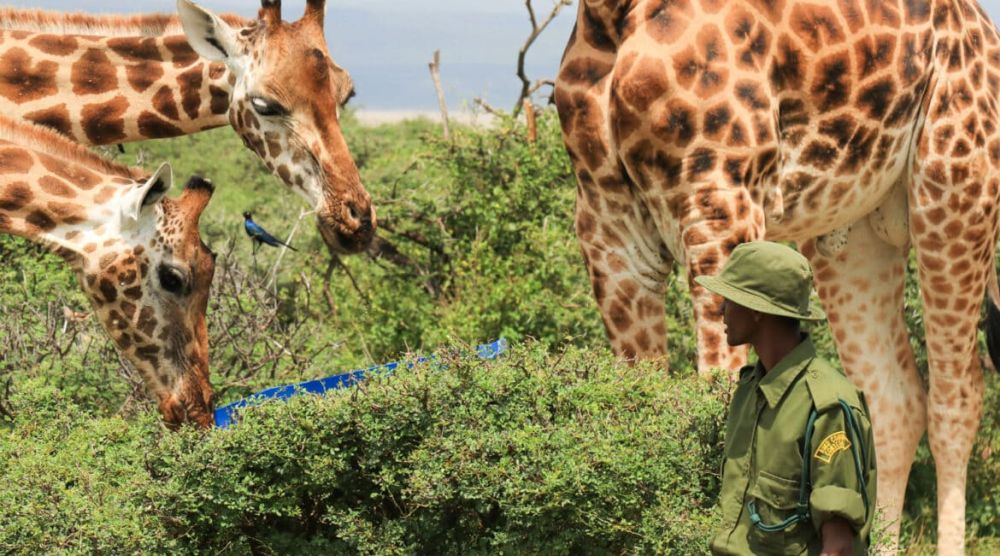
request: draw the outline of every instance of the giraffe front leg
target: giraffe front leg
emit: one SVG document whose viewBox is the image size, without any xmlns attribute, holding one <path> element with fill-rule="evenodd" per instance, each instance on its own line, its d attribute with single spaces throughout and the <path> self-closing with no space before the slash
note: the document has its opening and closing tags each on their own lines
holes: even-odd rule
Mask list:
<svg viewBox="0 0 1000 556">
<path fill-rule="evenodd" d="M 580 195 L 577 202 L 576 229 L 598 307 L 614 353 L 625 360 L 651 359 L 661 361 L 666 370 L 667 364 L 667 333 L 664 301 L 665 281 L 671 269 L 673 260 L 652 224 L 647 213 L 638 205 L 638 201 L 623 199 L 623 206 L 631 206 L 631 212 L 612 214 L 606 210 L 607 204 L 594 196 Z M 600 222 L 617 222 L 619 226 L 611 226 Z"/>
<path fill-rule="evenodd" d="M 704 375 L 716 369 L 735 371 L 747 363 L 747 346 L 732 347 L 727 344 L 725 327 L 722 320 L 722 299 L 694 282 L 697 276 L 718 274 L 737 244 L 763 238 L 763 209 L 754 204 L 745 188 L 719 188 L 712 185 L 695 188 L 698 205 L 693 205 L 691 213 L 681 220 L 681 238 L 685 251 L 688 275 L 697 327 L 698 361 L 698 373 Z"/>
<path fill-rule="evenodd" d="M 877 463 L 877 503 L 882 513 L 882 522 L 891 540 L 890 553 L 896 551 L 906 485 L 916 449 L 926 427 L 924 387 L 916 366 L 903 313 L 905 272 L 908 248 L 894 246 L 884 242 L 872 227 L 869 218 L 863 218 L 848 228 L 843 247 L 835 256 L 823 255 L 816 238 L 802 243 L 799 248 L 811 263 L 819 296 L 823 303 L 838 352 L 846 373 L 867 399 L 871 411 Z"/>
</svg>

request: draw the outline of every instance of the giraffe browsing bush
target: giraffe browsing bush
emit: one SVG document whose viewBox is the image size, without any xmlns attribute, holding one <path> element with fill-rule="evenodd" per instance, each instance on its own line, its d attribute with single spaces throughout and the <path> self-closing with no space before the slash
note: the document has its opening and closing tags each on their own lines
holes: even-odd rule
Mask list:
<svg viewBox="0 0 1000 556">
<path fill-rule="evenodd" d="M 205 313 L 214 270 L 214 254 L 201 242 L 198 221 L 213 192 L 212 184 L 198 177 L 192 178 L 177 201 L 164 196 L 172 185 L 171 166 L 164 164 L 151 176 L 139 169 L 122 166 L 106 160 L 49 129 L 0 117 L 0 232 L 21 236 L 47 247 L 71 265 L 95 313 L 122 355 L 137 369 L 168 426 L 176 427 L 187 421 L 208 428 L 213 422 Z"/>
</svg>

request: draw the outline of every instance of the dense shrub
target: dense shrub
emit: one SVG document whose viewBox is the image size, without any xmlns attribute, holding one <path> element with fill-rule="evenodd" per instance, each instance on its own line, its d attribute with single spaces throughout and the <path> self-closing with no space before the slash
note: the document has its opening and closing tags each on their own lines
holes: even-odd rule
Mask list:
<svg viewBox="0 0 1000 556">
<path fill-rule="evenodd" d="M 664 551 L 687 554 L 703 550 L 716 518 L 713 508 L 717 491 L 723 403 L 719 387 L 691 376 L 664 380 L 657 368 L 616 366 L 609 356 L 574 351 L 554 356 L 533 345 L 490 363 L 442 354 L 436 366 L 421 365 L 324 398 L 307 397 L 254 409 L 229 431 L 165 433 L 151 420 L 96 419 L 68 403 L 53 389 L 33 388 L 31 396 L 15 397 L 18 419 L 0 437 L 0 462 L 6 487 L 0 491 L 0 552 L 32 553 L 60 546 L 71 551 L 124 552 L 169 550 L 184 552 L 241 552 L 264 549 L 280 553 L 610 553 Z"/>
</svg>

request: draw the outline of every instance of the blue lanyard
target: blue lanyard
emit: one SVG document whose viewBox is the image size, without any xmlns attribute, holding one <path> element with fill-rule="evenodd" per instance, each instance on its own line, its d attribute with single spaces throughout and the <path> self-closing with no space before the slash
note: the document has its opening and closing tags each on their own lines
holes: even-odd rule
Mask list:
<svg viewBox="0 0 1000 556">
<path fill-rule="evenodd" d="M 799 491 L 799 497 L 795 513 L 778 523 L 774 524 L 765 524 L 757 511 L 755 499 L 751 499 L 747 504 L 750 521 L 758 529 L 765 532 L 777 532 L 782 531 L 797 523 L 810 520 L 809 498 L 812 486 L 810 481 L 811 443 L 815 422 L 817 418 L 817 411 L 813 407 L 808 418 L 804 438 L 802 459 L 803 459 Z M 851 450 L 865 508 L 865 520 L 867 521 L 870 507 L 862 461 L 868 461 L 862 444 L 858 442 L 861 437 L 860 429 L 849 406 L 844 400 L 840 398 L 839 403 L 844 415 L 851 444 Z"/>
</svg>

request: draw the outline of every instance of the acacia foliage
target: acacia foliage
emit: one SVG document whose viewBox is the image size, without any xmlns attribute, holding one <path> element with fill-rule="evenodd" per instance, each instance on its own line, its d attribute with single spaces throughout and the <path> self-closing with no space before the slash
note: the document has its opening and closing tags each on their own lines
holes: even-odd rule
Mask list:
<svg viewBox="0 0 1000 556">
<path fill-rule="evenodd" d="M 70 552 L 130 553 L 135 552 L 394 553 L 516 553 L 587 554 L 702 551 L 717 517 L 713 506 L 718 489 L 724 390 L 694 376 L 665 379 L 656 367 L 620 367 L 609 355 L 573 350 L 556 356 L 534 343 L 492 362 L 442 352 L 433 364 L 376 377 L 351 390 L 269 404 L 246 413 L 239 424 L 228 430 L 164 432 L 152 418 L 95 417 L 75 406 L 50 387 L 24 389 L 13 399 L 16 417 L 10 429 L 0 434 L 0 461 L 5 487 L 0 490 L 0 552 L 42 553 L 58 546 Z"/>
</svg>

